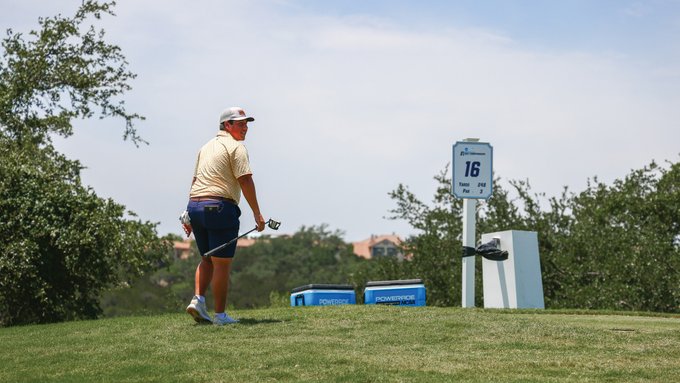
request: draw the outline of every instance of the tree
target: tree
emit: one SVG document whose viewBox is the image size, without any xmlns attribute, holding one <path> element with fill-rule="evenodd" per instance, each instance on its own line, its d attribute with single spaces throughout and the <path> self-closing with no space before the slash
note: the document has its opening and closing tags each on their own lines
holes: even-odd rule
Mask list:
<svg viewBox="0 0 680 383">
<path fill-rule="evenodd" d="M 642 310 L 680 312 L 680 232 L 680 164 L 670 164 L 669 170 L 652 163 L 648 166 L 632 172 L 622 180 L 616 180 L 611 187 L 595 180 L 582 193 L 572 194 L 565 187 L 560 197 L 549 197 L 547 208 L 541 207 L 540 201 L 545 199 L 545 194 L 532 194 L 528 181 L 509 181 L 516 198 L 501 187 L 499 179 L 494 180 L 494 192 L 490 199 L 478 205 L 477 220 L 477 237 L 484 233 L 508 230 L 537 231 L 546 307 Z M 413 254 L 413 262 L 393 263 L 379 270 L 384 275 L 422 277 L 428 289 L 428 304 L 443 305 L 457 305 L 460 299 L 461 202 L 450 196 L 450 179 L 446 168 L 435 178 L 438 183 L 433 207 L 426 206 L 401 184 L 391 195 L 398 207 L 392 211 L 394 219 L 404 219 L 421 232 L 405 241 L 406 251 Z M 481 277 L 476 279 L 476 301 L 481 303 Z"/>
<path fill-rule="evenodd" d="M 560 268 L 566 271 L 564 280 L 565 288 L 559 298 L 558 307 L 573 307 L 676 312 L 680 311 L 680 220 L 680 163 L 671 164 L 669 169 L 662 168 L 653 162 L 642 169 L 634 170 L 622 180 L 616 180 L 609 186 L 595 180 L 589 184 L 586 190 L 574 196 L 571 202 L 573 221 L 569 228 L 568 246 L 563 246 L 559 258 Z"/>
<path fill-rule="evenodd" d="M 59 16 L 39 19 L 40 30 L 30 32 L 31 39 L 26 41 L 23 34 L 8 30 L 2 45 L 4 51 L 0 67 L 0 130 L 3 136 L 19 145 L 40 146 L 51 143 L 50 133 L 68 137 L 73 133 L 72 120 L 77 119 L 87 119 L 94 116 L 97 109 L 100 118 L 119 117 L 125 119 L 124 139 L 130 139 L 136 144 L 144 142 L 137 133 L 133 122 L 144 117 L 137 114 L 130 114 L 125 109 L 124 101 L 116 98 L 130 89 L 129 81 L 137 76 L 127 69 L 127 63 L 119 47 L 108 43 L 104 40 L 105 34 L 103 30 L 97 31 L 94 26 L 82 26 L 91 17 L 100 20 L 102 13 L 114 15 L 112 10 L 116 2 L 100 4 L 96 1 L 89 0 L 84 2 L 72 19 Z"/>
<path fill-rule="evenodd" d="M 108 317 L 134 315 L 143 315 L 182 311 L 194 294 L 194 275 L 199 254 L 194 242 L 191 251 L 191 256 L 187 259 L 176 258 L 172 249 L 168 254 L 168 262 L 152 272 L 147 273 L 133 280 L 103 292 L 100 304 L 102 311 L 102 315 Z M 162 238 L 168 242 L 181 241 L 183 237 L 173 234 L 168 234 Z M 212 301 L 212 295 L 205 298 Z"/>
<path fill-rule="evenodd" d="M 155 224 L 134 219 L 134 214 L 112 200 L 99 198 L 92 189 L 82 186 L 80 178 L 81 164 L 58 153 L 51 144 L 51 134 L 72 135 L 72 120 L 93 118 L 97 109 L 99 118 L 122 117 L 126 124 L 124 136 L 137 144 L 144 142 L 137 134 L 133 123 L 142 116 L 127 113 L 123 102 L 116 99 L 130 88 L 128 81 L 135 76 L 126 69 L 126 62 L 118 47 L 104 42 L 104 32 L 82 26 L 91 16 L 98 20 L 103 12 L 111 14 L 114 3 L 99 4 L 95 1 L 85 1 L 73 18 L 56 17 L 40 19 L 41 30 L 29 32 L 30 39 L 9 30 L 2 44 L 3 54 L 0 63 L 0 222 L 0 325 L 52 322 L 80 318 L 95 318 L 99 313 L 98 299 L 102 289 L 126 280 L 156 267 L 166 256 L 169 244 L 157 238 Z"/>
<path fill-rule="evenodd" d="M 351 247 L 342 240 L 341 233 L 329 231 L 325 225 L 320 226 L 302 227 L 290 237 L 286 236 L 259 239 L 253 246 L 239 250 L 232 266 L 231 288 L 229 302 L 237 307 L 253 307 L 270 305 L 270 292 L 287 295 L 293 287 L 314 283 L 349 283 L 355 266 L 362 261 L 353 252 Z"/>
<path fill-rule="evenodd" d="M 454 198 L 450 192 L 451 181 L 446 177 L 448 166 L 434 177 L 437 185 L 432 207 L 427 206 L 403 185 L 398 185 L 397 189 L 390 193 L 390 197 L 396 201 L 398 207 L 390 211 L 393 219 L 403 219 L 422 233 L 406 239 L 403 245 L 405 254 L 414 254 L 411 262 L 399 262 L 395 260 L 384 260 L 379 268 L 380 272 L 377 278 L 383 279 L 422 278 L 428 288 L 427 295 L 428 304 L 433 305 L 451 306 L 459 303 L 461 299 L 460 290 L 461 249 L 462 223 L 460 218 L 462 213 L 462 201 Z"/>
</svg>

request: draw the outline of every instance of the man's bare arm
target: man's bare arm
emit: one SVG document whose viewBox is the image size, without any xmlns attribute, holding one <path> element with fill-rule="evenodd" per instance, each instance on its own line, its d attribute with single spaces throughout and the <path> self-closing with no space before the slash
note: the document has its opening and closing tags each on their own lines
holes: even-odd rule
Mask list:
<svg viewBox="0 0 680 383">
<path fill-rule="evenodd" d="M 253 212 L 258 231 L 263 231 L 265 226 L 265 221 L 260 211 L 259 205 L 257 199 L 254 181 L 253 181 L 251 173 L 240 177 L 238 179 L 240 185 L 244 196 L 250 207 Z"/>
</svg>

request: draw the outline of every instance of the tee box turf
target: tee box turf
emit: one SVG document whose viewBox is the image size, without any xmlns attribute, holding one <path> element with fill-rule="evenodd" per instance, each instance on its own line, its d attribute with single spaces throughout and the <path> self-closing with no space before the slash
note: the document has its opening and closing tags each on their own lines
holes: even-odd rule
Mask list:
<svg viewBox="0 0 680 383">
<path fill-rule="evenodd" d="M 321 284 L 310 284 L 294 288 L 291 292 L 290 302 L 292 306 L 320 306 L 331 305 L 356 304 L 356 297 L 353 285 Z"/>
<path fill-rule="evenodd" d="M 368 281 L 364 292 L 364 304 L 378 304 L 408 306 L 425 306 L 426 298 L 426 289 L 421 279 L 412 279 L 408 280 L 376 281 Z"/>
</svg>

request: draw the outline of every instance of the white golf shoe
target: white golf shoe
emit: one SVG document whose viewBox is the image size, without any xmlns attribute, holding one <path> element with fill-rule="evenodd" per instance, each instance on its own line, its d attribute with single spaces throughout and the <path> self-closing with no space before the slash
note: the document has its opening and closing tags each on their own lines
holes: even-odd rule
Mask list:
<svg viewBox="0 0 680 383">
<path fill-rule="evenodd" d="M 220 326 L 228 324 L 234 324 L 240 322 L 237 320 L 232 318 L 227 314 L 225 312 L 225 316 L 221 316 L 215 315 L 215 317 L 213 321 L 213 324 Z"/>
<path fill-rule="evenodd" d="M 212 323 L 212 319 L 208 313 L 206 307 L 205 302 L 201 302 L 195 295 L 186 309 L 186 312 L 193 317 L 194 320 L 198 323 Z"/>
</svg>

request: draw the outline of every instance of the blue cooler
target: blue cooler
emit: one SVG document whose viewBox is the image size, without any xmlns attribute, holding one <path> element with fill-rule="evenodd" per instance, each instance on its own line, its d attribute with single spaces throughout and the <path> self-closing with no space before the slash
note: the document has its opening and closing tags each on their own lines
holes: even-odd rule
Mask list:
<svg viewBox="0 0 680 383">
<path fill-rule="evenodd" d="M 421 279 L 412 279 L 410 280 L 376 281 L 371 281 L 367 282 L 364 292 L 364 304 L 378 304 L 408 306 L 425 306 L 426 302 L 426 289 Z"/>
<path fill-rule="evenodd" d="M 291 306 L 320 306 L 331 305 L 354 304 L 357 302 L 353 285 L 316 284 L 310 284 L 294 288 L 291 292 Z"/>
</svg>

